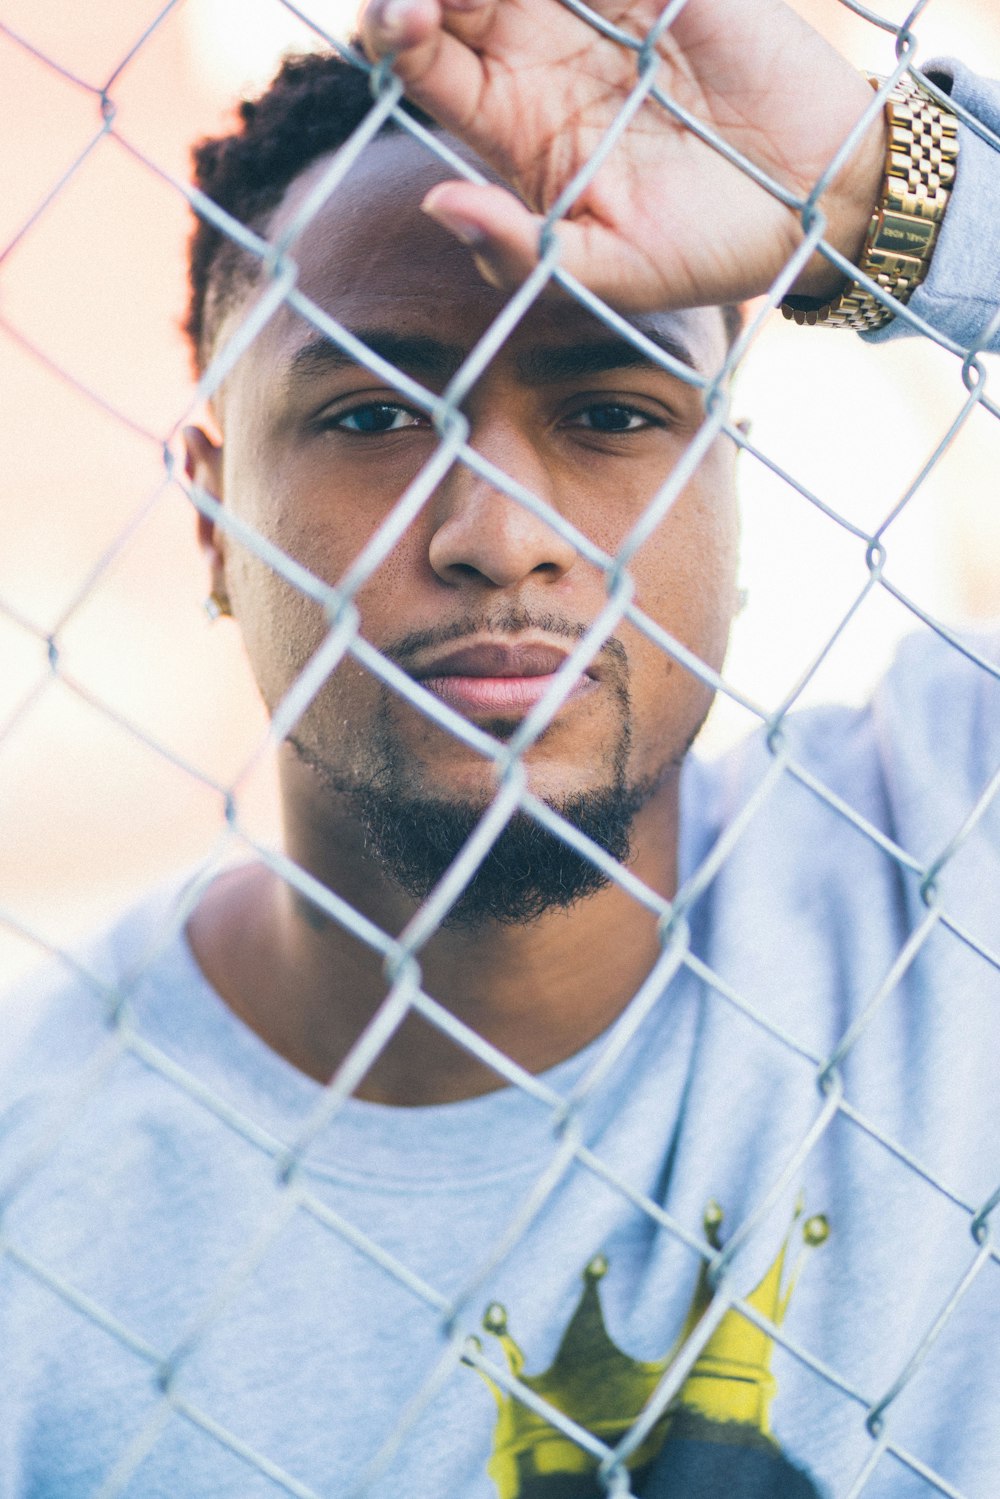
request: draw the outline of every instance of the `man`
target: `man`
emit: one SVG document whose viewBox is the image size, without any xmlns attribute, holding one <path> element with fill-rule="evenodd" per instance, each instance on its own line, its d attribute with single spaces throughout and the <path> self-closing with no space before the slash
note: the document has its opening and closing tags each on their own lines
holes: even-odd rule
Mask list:
<svg viewBox="0 0 1000 1499">
<path fill-rule="evenodd" d="M 271 267 L 203 227 L 193 243 L 191 328 L 202 369 L 255 329 L 212 393 L 217 433 L 188 432 L 188 460 L 217 607 L 236 615 L 264 698 L 281 726 L 286 849 L 145 904 L 88 956 L 81 979 L 54 978 L 49 1008 L 4 1084 L 3 1487 L 9 1494 L 590 1496 L 989 1495 L 995 1474 L 997 1287 L 988 1216 L 1000 1172 L 993 1059 L 1000 1029 L 991 810 L 962 825 L 1000 759 L 995 683 L 988 669 L 931 649 L 904 656 L 870 712 L 808 715 L 713 773 L 685 757 L 707 709 L 734 605 L 734 440 L 699 438 L 741 300 L 767 290 L 804 243 L 797 215 L 648 104 L 559 227 L 560 263 L 634 321 L 641 348 L 554 287 L 530 304 L 460 398 L 470 450 L 439 461 L 433 409 L 536 260 L 539 224 L 623 105 L 637 77 L 632 52 L 559 5 L 383 0 L 363 18 L 368 54 L 391 57 L 414 102 L 460 138 L 435 137 L 493 179 L 468 185 L 399 128 L 379 135 L 325 199 L 331 155 L 367 115 L 366 80 L 334 59 L 292 63 L 231 137 L 199 149 L 199 185 L 281 252 Z M 782 6 L 691 0 L 659 41 L 663 85 L 702 122 L 801 200 L 873 101 L 871 88 Z M 936 245 L 905 294 L 956 343 L 979 339 L 995 306 L 996 258 L 980 253 L 973 224 L 992 168 L 990 144 L 967 130 Z M 864 264 L 873 207 L 884 192 L 885 126 L 876 106 L 822 202 L 834 251 Z M 614 559 L 672 473 L 684 475 L 669 510 L 628 558 L 635 605 L 599 631 Z M 852 294 L 829 261 L 802 249 L 791 294 L 815 312 Z M 337 584 L 352 575 L 361 636 L 381 654 L 337 654 Z M 998 96 L 957 69 L 937 75 L 994 127 Z M 641 38 L 658 13 L 640 4 L 604 10 Z M 296 265 L 294 296 L 273 296 L 289 255 Z M 330 340 L 341 326 L 381 358 Z"/>
</svg>

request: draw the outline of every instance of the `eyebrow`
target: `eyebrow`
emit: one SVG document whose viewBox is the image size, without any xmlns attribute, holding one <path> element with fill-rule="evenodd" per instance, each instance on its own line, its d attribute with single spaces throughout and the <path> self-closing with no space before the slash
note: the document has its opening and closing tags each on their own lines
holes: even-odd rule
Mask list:
<svg viewBox="0 0 1000 1499">
<path fill-rule="evenodd" d="M 516 356 L 516 364 L 521 375 L 529 384 L 557 383 L 562 380 L 619 369 L 643 367 L 673 373 L 637 347 L 620 337 L 589 338 L 568 345 L 536 346 Z M 671 335 L 647 330 L 636 330 L 642 332 L 644 337 L 669 357 L 693 371 L 698 370 L 694 358 L 688 347 Z"/>
<path fill-rule="evenodd" d="M 570 344 L 542 345 L 526 349 L 515 356 L 515 364 L 521 378 L 530 385 L 544 385 L 619 369 L 647 368 L 672 373 L 640 349 L 622 338 L 612 336 L 581 339 Z M 401 335 L 380 327 L 352 330 L 356 338 L 382 359 L 422 382 L 443 385 L 457 372 L 468 352 L 465 348 L 423 335 Z M 319 333 L 307 341 L 291 358 L 285 371 L 288 384 L 293 387 L 325 373 L 363 368 L 357 360 Z M 670 358 L 697 373 L 697 364 L 689 348 L 673 335 L 651 330 L 641 330 L 645 338 Z"/>
<path fill-rule="evenodd" d="M 467 352 L 459 346 L 447 344 L 431 337 L 399 335 L 383 328 L 352 330 L 354 336 L 374 353 L 416 379 L 444 383 L 458 370 Z M 317 334 L 302 346 L 289 361 L 286 371 L 286 379 L 291 386 L 307 382 L 315 376 L 340 370 L 365 368 L 359 362 L 323 335 Z"/>
</svg>

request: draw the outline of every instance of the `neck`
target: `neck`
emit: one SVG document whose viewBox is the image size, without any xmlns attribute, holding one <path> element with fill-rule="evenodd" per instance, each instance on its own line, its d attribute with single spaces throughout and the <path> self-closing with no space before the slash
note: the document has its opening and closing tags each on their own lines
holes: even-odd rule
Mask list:
<svg viewBox="0 0 1000 1499">
<path fill-rule="evenodd" d="M 614 884 L 564 909 L 555 909 L 517 926 L 492 922 L 438 929 L 417 954 L 423 992 L 526 1070 L 537 1073 L 571 1056 L 606 1029 L 626 1006 L 659 956 L 656 916 Z M 390 991 L 380 955 L 258 864 L 229 872 L 214 883 L 190 921 L 189 936 L 203 972 L 233 1010 L 278 1053 L 318 1081 L 328 1082 Z M 503 1076 L 413 1010 L 403 1020 L 358 1087 L 357 1096 L 398 1106 L 439 1103 L 480 1095 L 503 1085 Z M 345 822 L 334 837 L 318 838 L 313 819 L 287 817 L 287 849 L 294 861 L 388 934 L 400 935 L 417 906 L 373 866 L 357 826 Z M 631 870 L 657 894 L 670 898 L 676 889 L 677 777 L 673 776 L 638 813 L 633 828 Z"/>
</svg>

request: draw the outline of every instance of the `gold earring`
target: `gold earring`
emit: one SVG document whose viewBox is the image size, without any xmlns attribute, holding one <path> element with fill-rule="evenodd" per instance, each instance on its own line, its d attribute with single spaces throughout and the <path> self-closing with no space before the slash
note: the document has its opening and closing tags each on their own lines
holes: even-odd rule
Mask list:
<svg viewBox="0 0 1000 1499">
<path fill-rule="evenodd" d="M 214 588 L 204 601 L 204 608 L 209 620 L 213 622 L 222 617 L 232 617 L 232 609 L 228 595 Z"/>
</svg>

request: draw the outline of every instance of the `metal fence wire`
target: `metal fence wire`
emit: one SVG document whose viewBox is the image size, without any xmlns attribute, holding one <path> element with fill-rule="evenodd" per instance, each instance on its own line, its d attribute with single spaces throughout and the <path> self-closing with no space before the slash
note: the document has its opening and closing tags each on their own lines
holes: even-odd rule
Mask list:
<svg viewBox="0 0 1000 1499">
<path fill-rule="evenodd" d="M 0 251 L 0 267 L 22 255 L 95 154 L 111 142 L 260 264 L 260 289 L 209 364 L 187 408 L 162 430 L 148 430 L 4 315 L 3 331 L 36 358 L 48 381 L 73 387 L 105 419 L 128 425 L 162 454 L 162 479 L 154 494 L 138 495 L 129 525 L 109 540 L 54 616 L 43 620 L 0 597 L 6 625 L 42 644 L 46 662 L 0 723 L 0 746 L 15 742 L 56 681 L 142 747 L 203 787 L 217 801 L 220 841 L 208 864 L 171 905 L 156 942 L 125 984 L 113 986 L 24 918 L 10 901 L 0 921 L 74 972 L 104 1016 L 104 1042 L 77 1070 L 4 1179 L 0 1215 L 6 1298 L 28 1283 L 43 1288 L 121 1347 L 150 1396 L 92 1491 L 102 1499 L 142 1491 L 142 1469 L 170 1424 L 180 1421 L 232 1454 L 267 1491 L 317 1499 L 316 1488 L 188 1389 L 183 1376 L 224 1318 L 235 1319 L 255 1272 L 296 1219 L 344 1242 L 437 1323 L 437 1354 L 388 1430 L 375 1440 L 351 1481 L 351 1494 L 382 1494 L 398 1455 L 422 1440 L 427 1413 L 460 1364 L 479 1370 L 498 1395 L 537 1415 L 594 1461 L 597 1484 L 610 1494 L 631 1493 L 628 1465 L 734 1308 L 798 1370 L 850 1406 L 861 1444 L 845 1447 L 835 1495 L 965 1493 L 921 1456 L 919 1437 L 895 1415 L 960 1308 L 997 1272 L 993 1214 L 1000 1188 L 980 1199 L 905 1148 L 888 1124 L 853 1103 L 844 1068 L 926 946 L 947 933 L 988 972 L 1000 959 L 949 898 L 946 872 L 991 813 L 1000 783 L 1000 765 L 930 854 L 904 847 L 817 775 L 787 730 L 788 713 L 870 595 L 885 592 L 989 679 L 997 665 L 891 580 L 892 529 L 971 418 L 1000 415 L 980 346 L 960 347 L 898 303 L 892 310 L 954 359 L 956 411 L 926 462 L 905 466 L 878 528 L 868 531 L 759 447 L 732 415 L 732 382 L 752 344 L 825 232 L 819 198 L 867 125 L 862 119 L 807 199 L 800 201 L 694 119 L 658 85 L 654 42 L 684 6 L 673 0 L 647 38 L 610 26 L 578 0 L 561 1 L 635 57 L 635 88 L 596 154 L 547 215 L 538 267 L 508 301 L 441 393 L 429 390 L 367 347 L 299 289 L 295 242 L 304 225 L 329 202 L 387 118 L 453 174 L 483 179 L 440 138 L 400 109 L 402 87 L 389 66 L 375 67 L 286 0 L 274 0 L 371 80 L 371 112 L 322 173 L 283 236 L 270 242 L 181 181 L 118 124 L 117 93 L 178 6 L 170 0 L 102 78 L 84 77 L 35 42 L 29 28 L 0 25 L 3 49 L 29 55 L 92 111 L 92 130 L 77 157 L 36 190 L 34 207 Z M 63 657 L 65 633 L 155 509 L 190 503 L 324 613 L 326 635 L 274 712 L 267 735 L 237 777 L 221 782 L 74 676 Z M 383 961 L 388 995 L 294 1138 L 282 1139 L 144 1033 L 131 1002 L 144 973 L 180 932 L 209 882 L 235 853 L 251 856 Z M 238 1147 L 268 1166 L 268 1200 L 172 1345 L 153 1345 L 139 1328 L 74 1281 L 73 1268 L 19 1240 L 14 1209 L 101 1100 L 123 1058 L 133 1059 L 189 1109 L 212 1117 Z M 282 305 L 432 418 L 438 441 L 430 457 L 338 581 L 325 582 L 186 478 L 179 455 L 181 427 L 214 394 Z M 261 763 L 290 734 L 329 677 L 349 661 L 495 767 L 497 792 L 466 845 L 399 935 L 384 932 L 247 824 L 242 793 Z M 362 635 L 356 598 L 457 464 L 548 525 L 605 579 L 605 603 L 515 733 L 500 741 L 425 689 Z M 422 952 L 516 813 L 525 814 L 584 855 L 659 922 L 660 957 L 635 999 L 567 1094 L 559 1093 L 484 1039 L 423 988 Z M 700 375 L 666 353 L 560 267 L 559 223 L 640 105 L 651 99 L 801 215 L 806 237 L 711 376 Z M 550 1122 L 551 1145 L 536 1178 L 457 1288 L 379 1242 L 378 1231 L 331 1206 L 308 1170 L 309 1153 L 402 1025 L 414 1013 L 536 1103 Z M 733 699 L 760 724 L 770 760 L 721 838 L 701 854 L 672 901 L 664 899 L 529 789 L 523 761 L 585 669 L 624 622 L 714 693 Z M 720 434 L 781 477 L 799 503 L 854 540 L 866 563 L 862 584 L 817 658 L 777 706 L 754 702 L 638 606 L 630 568 Z M 553 283 L 618 337 L 701 392 L 705 415 L 686 450 L 613 555 L 472 446 L 462 402 L 527 312 Z M 711 1301 L 678 1353 L 655 1378 L 642 1414 L 607 1441 L 501 1357 L 481 1318 L 495 1280 L 571 1174 L 622 1198 L 658 1232 L 705 1266 Z M 747 831 L 791 781 L 816 801 L 831 828 L 845 826 L 895 866 L 920 899 L 920 912 L 831 1051 L 806 1045 L 699 955 L 692 940 L 693 916 Z M 583 1119 L 671 984 L 683 973 L 812 1081 L 814 1105 L 749 1209 L 721 1238 L 679 1220 L 589 1140 Z M 789 1332 L 729 1274 L 737 1255 L 753 1246 L 835 1126 L 853 1130 L 905 1194 L 913 1182 L 954 1213 L 955 1254 L 880 1385 L 863 1387 Z M 842 0 L 855 14 L 894 36 L 898 64 L 871 106 L 907 71 L 935 91 L 918 66 L 922 2 L 901 25 Z M 1000 142 L 961 109 L 965 124 L 1000 150 Z M 357 1382 L 376 1388 L 379 1370 L 358 1369 Z M 818 1244 L 826 1229 L 815 1216 L 808 1231 Z M 503 1314 L 494 1307 L 492 1332 L 504 1332 Z"/>
</svg>

